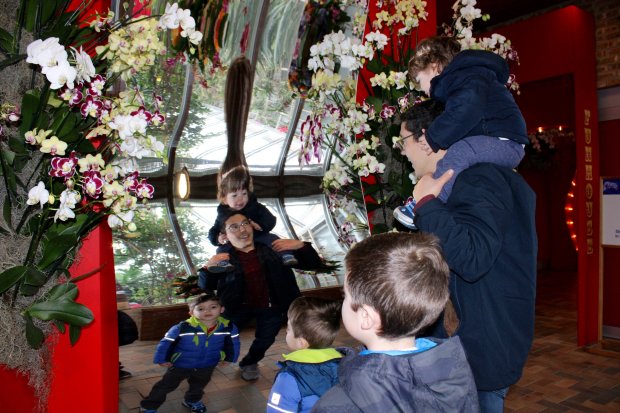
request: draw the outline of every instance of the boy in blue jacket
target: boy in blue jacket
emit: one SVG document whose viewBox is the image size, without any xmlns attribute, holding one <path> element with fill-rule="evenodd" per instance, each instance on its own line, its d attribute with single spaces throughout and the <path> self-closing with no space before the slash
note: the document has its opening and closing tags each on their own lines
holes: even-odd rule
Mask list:
<svg viewBox="0 0 620 413">
<path fill-rule="evenodd" d="M 286 339 L 287 345 L 293 352 L 283 356 L 285 361 L 280 363 L 281 369 L 277 375 L 269 396 L 267 406 L 267 413 L 307 413 L 324 393 L 337 383 L 337 370 L 342 354 L 330 347 L 333 342 L 340 327 L 340 303 L 315 297 L 298 297 L 291 305 L 288 311 L 288 319 Z"/>
<path fill-rule="evenodd" d="M 150 393 L 141 403 L 141 411 L 145 413 L 155 413 L 164 402 L 167 394 L 176 389 L 183 380 L 188 379 L 189 388 L 184 397 L 183 406 L 191 408 L 192 413 L 206 413 L 206 408 L 201 399 L 204 394 L 204 389 L 208 383 L 217 364 L 221 362 L 236 362 L 239 355 L 240 345 L 238 329 L 234 324 L 221 316 L 224 309 L 219 300 L 214 294 L 206 293 L 195 298 L 189 303 L 190 318 L 172 327 L 157 346 L 154 357 L 154 362 L 168 369 L 161 380 L 154 385 Z"/>
<path fill-rule="evenodd" d="M 524 145 L 529 143 L 525 121 L 520 110 L 506 84 L 510 75 L 506 60 L 493 52 L 481 50 L 462 50 L 456 38 L 445 36 L 434 36 L 422 40 L 409 64 L 409 75 L 429 97 L 446 106 L 444 112 L 431 122 L 426 130 L 413 131 L 409 136 L 401 136 L 394 140 L 394 146 L 402 152 L 404 139 L 425 135 L 424 145 L 428 154 L 447 148 L 446 156 L 438 163 L 434 178 L 438 177 L 451 168 L 455 173 L 443 188 L 438 197 L 442 202 L 446 202 L 458 173 L 476 164 L 486 162 L 511 168 L 517 167 L 524 155 Z M 394 210 L 394 217 L 408 228 L 415 229 L 413 209 L 417 200 L 411 199 L 407 204 Z"/>
</svg>

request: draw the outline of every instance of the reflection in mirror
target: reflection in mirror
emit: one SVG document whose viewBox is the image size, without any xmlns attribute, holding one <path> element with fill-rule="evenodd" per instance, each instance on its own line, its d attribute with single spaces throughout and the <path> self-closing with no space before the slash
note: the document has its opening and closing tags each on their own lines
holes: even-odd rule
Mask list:
<svg viewBox="0 0 620 413">
<path fill-rule="evenodd" d="M 122 289 L 130 292 L 130 301 L 143 305 L 171 303 L 182 299 L 174 295 L 175 277 L 191 275 L 213 255 L 216 247 L 210 244 L 206 234 L 217 216 L 216 174 L 227 152 L 227 141 L 223 99 L 227 64 L 241 52 L 240 35 L 248 25 L 248 46 L 259 48 L 250 114 L 246 131 L 244 152 L 251 172 L 257 197 L 278 219 L 273 232 L 282 237 L 310 241 L 332 267 L 321 272 L 297 272 L 296 277 L 301 290 L 342 285 L 344 274 L 341 262 L 349 247 L 368 235 L 367 215 L 361 196 L 356 199 L 325 194 L 321 188 L 325 167 L 336 158 L 329 148 L 320 148 L 322 162 L 311 165 L 300 165 L 301 123 L 311 112 L 304 107 L 304 101 L 294 97 L 288 86 L 288 71 L 296 45 L 295 37 L 304 8 L 304 2 L 268 1 L 267 24 L 255 31 L 261 11 L 257 7 L 261 2 L 242 1 L 229 3 L 227 26 L 223 34 L 220 52 L 223 68 L 206 73 L 204 79 L 196 70 L 186 122 L 182 127 L 172 170 L 177 171 L 186 168 L 190 176 L 190 197 L 186 202 L 176 199 L 173 206 L 193 268 L 187 268 L 175 243 L 171 224 L 165 218 L 169 212 L 163 203 L 141 211 L 139 228 L 144 228 L 139 238 L 115 238 L 115 251 L 118 257 L 116 269 Z M 166 103 L 167 129 L 161 132 L 168 138 L 177 132 L 170 128 L 178 117 L 184 82 L 182 65 L 175 65 L 172 69 L 162 66 L 159 72 L 139 78 L 144 86 L 162 95 Z M 172 188 L 166 175 L 168 166 L 151 159 L 143 159 L 139 161 L 141 172 L 156 186 L 155 199 L 163 201 Z M 352 187 L 361 193 L 358 179 Z M 248 5 L 247 14 L 242 11 Z"/>
</svg>

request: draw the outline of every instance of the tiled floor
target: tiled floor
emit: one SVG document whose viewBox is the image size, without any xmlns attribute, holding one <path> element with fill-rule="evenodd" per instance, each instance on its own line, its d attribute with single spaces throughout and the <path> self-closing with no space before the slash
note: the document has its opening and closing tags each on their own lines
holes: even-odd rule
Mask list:
<svg viewBox="0 0 620 413">
<path fill-rule="evenodd" d="M 620 352 L 606 356 L 585 351 L 576 347 L 576 329 L 575 278 L 573 274 L 559 273 L 539 274 L 536 331 L 536 337 L 522 379 L 510 389 L 506 403 L 506 412 L 613 412 L 620 413 Z M 255 382 L 249 384 L 240 378 L 236 366 L 218 367 L 206 389 L 204 400 L 209 412 L 242 413 L 264 412 L 268 393 L 277 369 L 275 362 L 287 351 L 282 330 L 277 341 L 260 365 L 261 377 Z M 148 341 L 121 347 L 120 358 L 125 368 L 133 373 L 133 377 L 123 380 L 120 386 L 119 413 L 136 413 L 141 399 L 159 379 L 164 369 L 152 364 L 152 356 L 156 342 Z M 189 413 L 189 409 L 182 407 L 181 403 L 186 384 L 182 384 L 177 390 L 169 395 L 165 404 L 159 409 L 160 413 Z M 242 336 L 242 356 L 252 338 L 252 331 L 243 331 Z M 337 339 L 337 345 L 350 345 L 355 344 L 345 331 Z"/>
</svg>

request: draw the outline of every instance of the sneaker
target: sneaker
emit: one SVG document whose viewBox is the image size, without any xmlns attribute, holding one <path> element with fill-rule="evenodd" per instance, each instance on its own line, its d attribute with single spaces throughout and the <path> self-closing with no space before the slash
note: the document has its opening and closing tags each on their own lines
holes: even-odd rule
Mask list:
<svg viewBox="0 0 620 413">
<path fill-rule="evenodd" d="M 258 379 L 259 377 L 259 372 L 258 365 L 256 364 L 251 364 L 249 365 L 241 366 L 241 376 L 243 380 L 248 381 L 253 381 Z"/>
<path fill-rule="evenodd" d="M 119 373 L 119 379 L 125 379 L 131 377 L 132 377 L 132 373 L 129 372 L 124 370 L 120 370 Z"/>
<path fill-rule="evenodd" d="M 194 413 L 206 413 L 207 411 L 206 407 L 202 401 L 193 402 L 189 402 L 184 400 L 181 404 L 185 407 L 191 408 L 191 412 Z"/>
<path fill-rule="evenodd" d="M 230 264 L 231 263 L 227 260 L 221 260 L 223 261 L 219 261 L 216 265 L 208 266 L 207 268 L 209 272 L 214 273 L 220 273 L 232 271 L 234 269 L 234 265 Z"/>
<path fill-rule="evenodd" d="M 298 261 L 293 254 L 283 254 L 282 257 L 282 263 L 286 266 L 293 266 L 298 264 Z"/>
<path fill-rule="evenodd" d="M 140 412 L 143 413 L 157 413 L 157 410 L 155 409 L 145 409 L 141 407 L 140 408 Z"/>
<path fill-rule="evenodd" d="M 410 229 L 418 229 L 414 224 L 414 214 L 413 210 L 416 204 L 416 200 L 410 199 L 412 200 L 404 205 L 405 206 L 398 207 L 393 211 L 394 218 L 398 220 L 402 224 L 406 227 Z"/>
</svg>

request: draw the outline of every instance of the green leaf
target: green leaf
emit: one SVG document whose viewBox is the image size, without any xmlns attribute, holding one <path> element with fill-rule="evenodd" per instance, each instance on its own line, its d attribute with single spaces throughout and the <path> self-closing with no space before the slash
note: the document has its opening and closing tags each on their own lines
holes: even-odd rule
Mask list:
<svg viewBox="0 0 620 413">
<path fill-rule="evenodd" d="M 75 345 L 81 334 L 82 327 L 74 325 L 70 325 L 69 328 L 69 333 L 70 341 L 71 345 Z"/>
<path fill-rule="evenodd" d="M 4 53 L 8 54 L 13 51 L 12 50 L 13 36 L 5 30 L 2 28 L 0 28 L 0 48 Z"/>
<path fill-rule="evenodd" d="M 53 322 L 56 327 L 60 332 L 64 334 L 66 330 L 65 325 L 65 323 L 57 320 L 54 320 Z"/>
<path fill-rule="evenodd" d="M 26 337 L 27 341 L 31 347 L 37 349 L 41 347 L 43 343 L 44 339 L 44 335 L 41 329 L 34 325 L 32 318 L 27 314 L 24 316 L 26 323 Z"/>
<path fill-rule="evenodd" d="M 45 269 L 58 260 L 61 259 L 77 244 L 78 238 L 75 234 L 68 234 L 64 235 L 61 235 L 48 240 L 45 244 L 43 251 L 43 256 L 37 265 L 41 269 Z"/>
<path fill-rule="evenodd" d="M 42 286 L 47 281 L 47 277 L 45 273 L 33 267 L 29 267 L 24 280 L 24 283 L 33 286 Z"/>
<path fill-rule="evenodd" d="M 22 139 L 15 137 L 10 137 L 9 140 L 9 148 L 15 153 L 22 154 L 27 154 L 29 150 L 25 149 L 27 144 L 23 138 Z"/>
<path fill-rule="evenodd" d="M 44 301 L 42 302 L 34 303 L 31 307 L 26 310 L 29 315 L 45 321 L 58 320 L 63 321 L 71 325 L 75 325 L 82 326 L 87 325 L 92 322 L 94 318 L 92 311 L 83 305 L 72 301 Z"/>
<path fill-rule="evenodd" d="M 371 202 L 365 203 L 367 212 L 375 211 L 381 207 L 381 205 Z"/>
<path fill-rule="evenodd" d="M 70 282 L 54 286 L 50 291 L 48 295 L 48 299 L 52 301 L 60 301 L 73 300 L 77 297 L 78 289 L 76 285 Z"/>
<path fill-rule="evenodd" d="M 3 206 L 3 215 L 5 222 L 9 225 L 7 226 L 12 227 L 12 205 L 9 197 L 7 196 L 6 195 L 5 200 Z"/>
<path fill-rule="evenodd" d="M 30 285 L 26 284 L 21 284 L 19 290 L 20 294 L 21 294 L 25 296 L 32 296 L 36 294 L 39 291 L 40 287 Z"/>
<path fill-rule="evenodd" d="M 4 292 L 10 288 L 22 279 L 27 274 L 28 267 L 24 266 L 15 266 L 1 273 L 0 274 L 0 293 Z"/>
<path fill-rule="evenodd" d="M 2 153 L 2 155 L 8 164 L 11 165 L 13 164 L 15 157 L 15 152 L 7 150 L 3 150 Z"/>
<path fill-rule="evenodd" d="M 39 1 L 30 0 L 26 2 L 26 7 L 24 23 L 24 27 L 27 31 L 31 32 L 35 31 L 36 22 L 39 11 Z"/>
<path fill-rule="evenodd" d="M 21 111 L 22 119 L 22 123 L 20 127 L 20 135 L 24 136 L 26 132 L 32 129 L 35 121 L 37 120 L 36 111 L 37 113 L 40 98 L 36 91 L 31 90 L 25 93 L 22 99 Z"/>
</svg>

